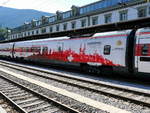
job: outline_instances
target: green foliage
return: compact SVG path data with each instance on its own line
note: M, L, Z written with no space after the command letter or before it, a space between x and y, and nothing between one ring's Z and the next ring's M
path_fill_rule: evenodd
M7 38L7 29L5 28L0 28L0 40L5 40L3 39Z

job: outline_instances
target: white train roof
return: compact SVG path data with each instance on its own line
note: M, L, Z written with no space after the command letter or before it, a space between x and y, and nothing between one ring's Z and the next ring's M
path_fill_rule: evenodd
M130 30L125 30L121 31L113 31L109 32L97 33L94 34L93 37L102 36L112 35L119 34L128 34L132 31Z

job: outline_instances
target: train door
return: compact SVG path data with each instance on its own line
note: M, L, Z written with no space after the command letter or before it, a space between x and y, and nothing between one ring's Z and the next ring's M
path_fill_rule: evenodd
M11 54L12 54L12 58L14 58L15 50L14 51L15 45L15 43L13 43Z
M140 39L139 37L138 44L138 51L137 49L138 53L137 58L138 56L137 61L138 70L139 72L150 73L150 38L142 38Z

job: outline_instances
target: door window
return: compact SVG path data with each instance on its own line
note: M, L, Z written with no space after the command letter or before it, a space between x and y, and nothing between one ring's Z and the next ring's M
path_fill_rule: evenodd
M109 45L105 45L104 48L104 55L110 55L111 50L111 46Z
M140 54L144 55L148 55L149 53L149 48L148 44L144 44L142 47L142 53Z

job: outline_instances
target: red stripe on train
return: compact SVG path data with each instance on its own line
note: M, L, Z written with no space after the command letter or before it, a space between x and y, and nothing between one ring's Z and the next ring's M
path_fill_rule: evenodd
M37 52L37 55L33 55L28 57L29 58L35 59L36 57L36 59L40 58L50 60L55 60L67 62L71 62L84 63L92 62L93 63L99 63L103 65L114 66L119 66L121 65L117 64L114 63L110 60L103 57L103 56L96 53L92 54L86 54L85 52L85 48L80 48L80 52L78 53L77 53L74 51L70 49L68 50L62 51L58 51L50 50L49 53L39 54Z
M143 34L147 35L145 34L150 34L150 32L140 32L136 34L139 35L145 35Z
M150 44L136 44L135 56L150 56ZM148 47L148 53L146 55L142 55L142 49L144 45L147 45Z

